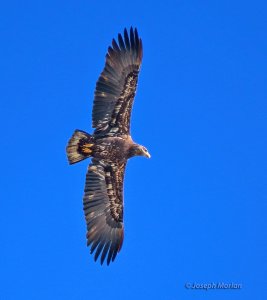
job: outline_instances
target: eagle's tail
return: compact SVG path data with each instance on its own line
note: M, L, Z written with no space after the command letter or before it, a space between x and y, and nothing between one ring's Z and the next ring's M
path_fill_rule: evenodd
M69 164L73 164L91 156L93 151L94 142L94 138L89 134L83 131L77 130L76 129L69 141L66 149L68 158Z

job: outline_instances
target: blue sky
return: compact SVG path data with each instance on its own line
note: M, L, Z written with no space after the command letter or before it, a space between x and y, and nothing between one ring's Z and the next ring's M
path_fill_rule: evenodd
M266 19L267 5L265 1L104 1L9 1L1 4L0 32L1 36L0 59L1 100L0 104L1 148L0 232L1 236L0 259L0 299L221 299L266 299L266 235L267 165L266 160L267 130L267 58ZM132 25L136 26L143 41L144 56L132 118L132 136L137 142L145 145L152 155L152 159L134 158L128 163L125 181L125 238L122 250L109 267L95 263L86 246L82 198L88 160L70 167L66 161L65 146L74 129L78 128L91 132L91 111L95 83L104 65L104 56L113 37ZM243 284L240 290L209 290L185 288L185 283L215 283L219 282Z

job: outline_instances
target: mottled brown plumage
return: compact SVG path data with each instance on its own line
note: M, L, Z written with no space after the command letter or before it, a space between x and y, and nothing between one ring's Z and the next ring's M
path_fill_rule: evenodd
M101 265L106 258L108 264L114 260L122 245L124 233L123 220L123 187L125 168L128 159L136 155L150 157L146 148L133 142L130 133L130 118L137 85L138 77L142 59L142 42L138 35L137 30L130 28L130 35L125 28L124 33L124 38L119 34L117 43L113 38L112 47L108 48L105 66L96 84L92 118L92 122L95 129L93 135L79 130L75 131L67 146L67 155L70 164L76 163L91 156L92 161L88 167L83 201L84 205L84 210L87 226L87 243L91 248L91 253L95 253L95 260L100 256Z

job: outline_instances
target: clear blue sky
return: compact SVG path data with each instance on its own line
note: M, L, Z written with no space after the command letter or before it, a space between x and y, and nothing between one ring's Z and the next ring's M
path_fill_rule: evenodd
M1 188L0 193L0 299L208 299L267 299L266 265L267 135L267 1L84 1L33 1L6 1L1 4L0 29L1 42L0 55ZM91 132L91 111L95 83L104 65L104 56L113 37L132 25L136 26L143 40L144 56L132 118L132 136L137 142L145 145L152 155L152 159L134 158L128 163L125 181L125 238L122 250L114 263L107 267L94 262L86 245L82 198L88 160L70 167L66 161L65 146L74 129L78 128ZM184 288L186 283L241 283L243 288L237 290L197 290Z

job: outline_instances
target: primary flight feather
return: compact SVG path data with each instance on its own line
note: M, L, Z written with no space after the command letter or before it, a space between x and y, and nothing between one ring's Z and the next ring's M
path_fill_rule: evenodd
M146 148L133 142L130 133L130 120L132 107L136 91L138 76L142 60L143 49L141 40L136 29L130 28L129 34L125 28L123 37L120 33L117 42L113 39L106 56L105 66L96 84L92 116L92 124L95 129L92 135L80 130L76 130L69 141L67 147L67 155L71 165L91 156L92 160L88 167L83 200L83 205L87 227L87 245L91 247L90 253L94 253L94 259L97 260L99 256L101 264L106 260L108 264L115 259L122 246L124 234L123 217L123 185L125 168L128 159L134 156L140 156L151 157Z

